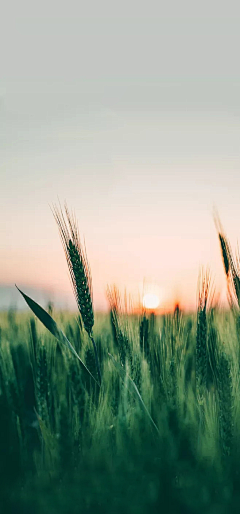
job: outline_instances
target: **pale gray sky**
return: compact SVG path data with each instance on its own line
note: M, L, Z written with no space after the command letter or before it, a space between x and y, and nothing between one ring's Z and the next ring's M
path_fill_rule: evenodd
M144 276L152 276L164 290L167 298L182 289L185 303L194 303L198 269L201 264L210 264L214 269L217 285L223 283L219 250L212 218L212 205L216 205L234 245L240 232L240 133L239 4L235 2L64 2L14 2L5 4L0 21L1 60L0 101L0 193L1 207L0 228L1 234L0 283L17 283L70 292L66 267L49 205L59 197L76 210L81 233L85 235L93 273L96 307L105 305L105 284L115 281L134 289Z

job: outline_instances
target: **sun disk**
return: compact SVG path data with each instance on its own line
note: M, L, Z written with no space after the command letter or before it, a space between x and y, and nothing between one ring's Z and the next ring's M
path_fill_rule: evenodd
M159 305L160 301L158 295L154 294L147 293L149 294L145 294L143 298L143 302L142 302L144 307L148 309L156 309Z

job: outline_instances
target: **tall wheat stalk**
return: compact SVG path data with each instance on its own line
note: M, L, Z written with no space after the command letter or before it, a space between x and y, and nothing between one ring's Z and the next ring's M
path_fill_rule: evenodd
M230 244L224 232L222 225L218 216L215 216L215 223L219 238L222 256L227 282L228 302L229 300L230 307L235 318L237 336L239 343L238 355L239 365L240 363L240 260L239 249L235 260L232 252Z
M237 255L237 263L234 258L232 250L229 242L225 234L221 223L218 215L215 215L215 223L218 234L222 256L224 268L227 280L229 300L232 307L234 305L233 296L234 296L240 309L240 276L239 255Z
M86 250L82 245L80 239L78 227L75 216L69 212L67 205L64 205L65 214L60 206L58 209L55 205L53 208L53 213L58 226L68 266L70 274L73 290L78 308L81 315L84 327L93 345L99 381L101 385L101 375L99 359L96 344L94 340L93 333L94 319L93 304L92 281L90 268L86 254Z
M118 350L121 364L125 366L126 359L128 358L131 367L132 365L132 354L127 334L123 330L121 325L120 318L122 314L122 305L119 291L116 286L110 287L108 285L107 291L107 295L110 307L110 318L114 340L114 342Z
M207 317L206 313L208 297L209 293L210 281L209 274L208 272L200 277L199 292L198 304L197 323L196 351L196 388L198 399L201 403L205 395L206 390L207 372Z

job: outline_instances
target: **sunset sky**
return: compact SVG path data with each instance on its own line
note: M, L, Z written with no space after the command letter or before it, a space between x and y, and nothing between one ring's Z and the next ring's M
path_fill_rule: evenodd
M106 286L114 283L136 296L144 280L158 286L163 307L172 304L177 297L185 308L196 307L196 290L199 271L202 265L210 267L217 291L224 291L225 283L218 241L212 213L215 205L234 249L240 236L240 77L239 59L240 35L239 29L240 14L237 2L141 2L43 2L7 2L0 20L1 57L0 106L0 192L1 217L0 286L12 286L16 283L21 287L47 290L53 299L62 298L66 305L74 306L68 271L57 228L50 207L59 200L75 210L81 235L85 238L93 279L94 302L97 309L107 309Z

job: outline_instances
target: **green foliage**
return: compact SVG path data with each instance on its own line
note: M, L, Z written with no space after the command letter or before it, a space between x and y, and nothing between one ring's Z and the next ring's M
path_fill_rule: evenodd
M202 509L211 514L219 501L230 510L234 504L233 486L237 488L235 459L239 438L235 427L240 426L240 412L235 407L235 395L239 395L238 367L231 365L231 352L235 352L235 342L227 347L228 354L222 352L225 329L236 338L234 317L211 310L205 312L207 329L207 372L201 406L202 420L199 424L198 395L194 385L196 340L194 334L199 318L199 311L196 317L169 315L154 319L154 324L148 334L148 357L142 349L139 329L142 320L130 315L126 320L117 318L122 329L127 331L132 360L126 355L124 366L119 361L119 347L114 339L109 318L96 316L95 330L102 375L102 386L100 390L89 373L82 373L82 364L73 352L68 351L66 345L55 344L51 334L30 316L14 317L14 332L6 315L0 314L0 324L3 328L0 352L0 404L1 496L6 511L13 509L16 501L20 509L64 513L69 511L84 512L150 512L167 511L200 513ZM81 334L80 357L93 376L96 372L96 363L89 339ZM57 326L60 319L64 331L71 337L73 345L79 336L74 317L56 314Z
M233 428L233 405L232 382L231 370L230 366L229 359L226 354L222 353L219 359L217 371L218 379L218 393L219 401L220 417L219 421L220 431L220 441L223 454L224 457L229 456L231 451L232 446Z

